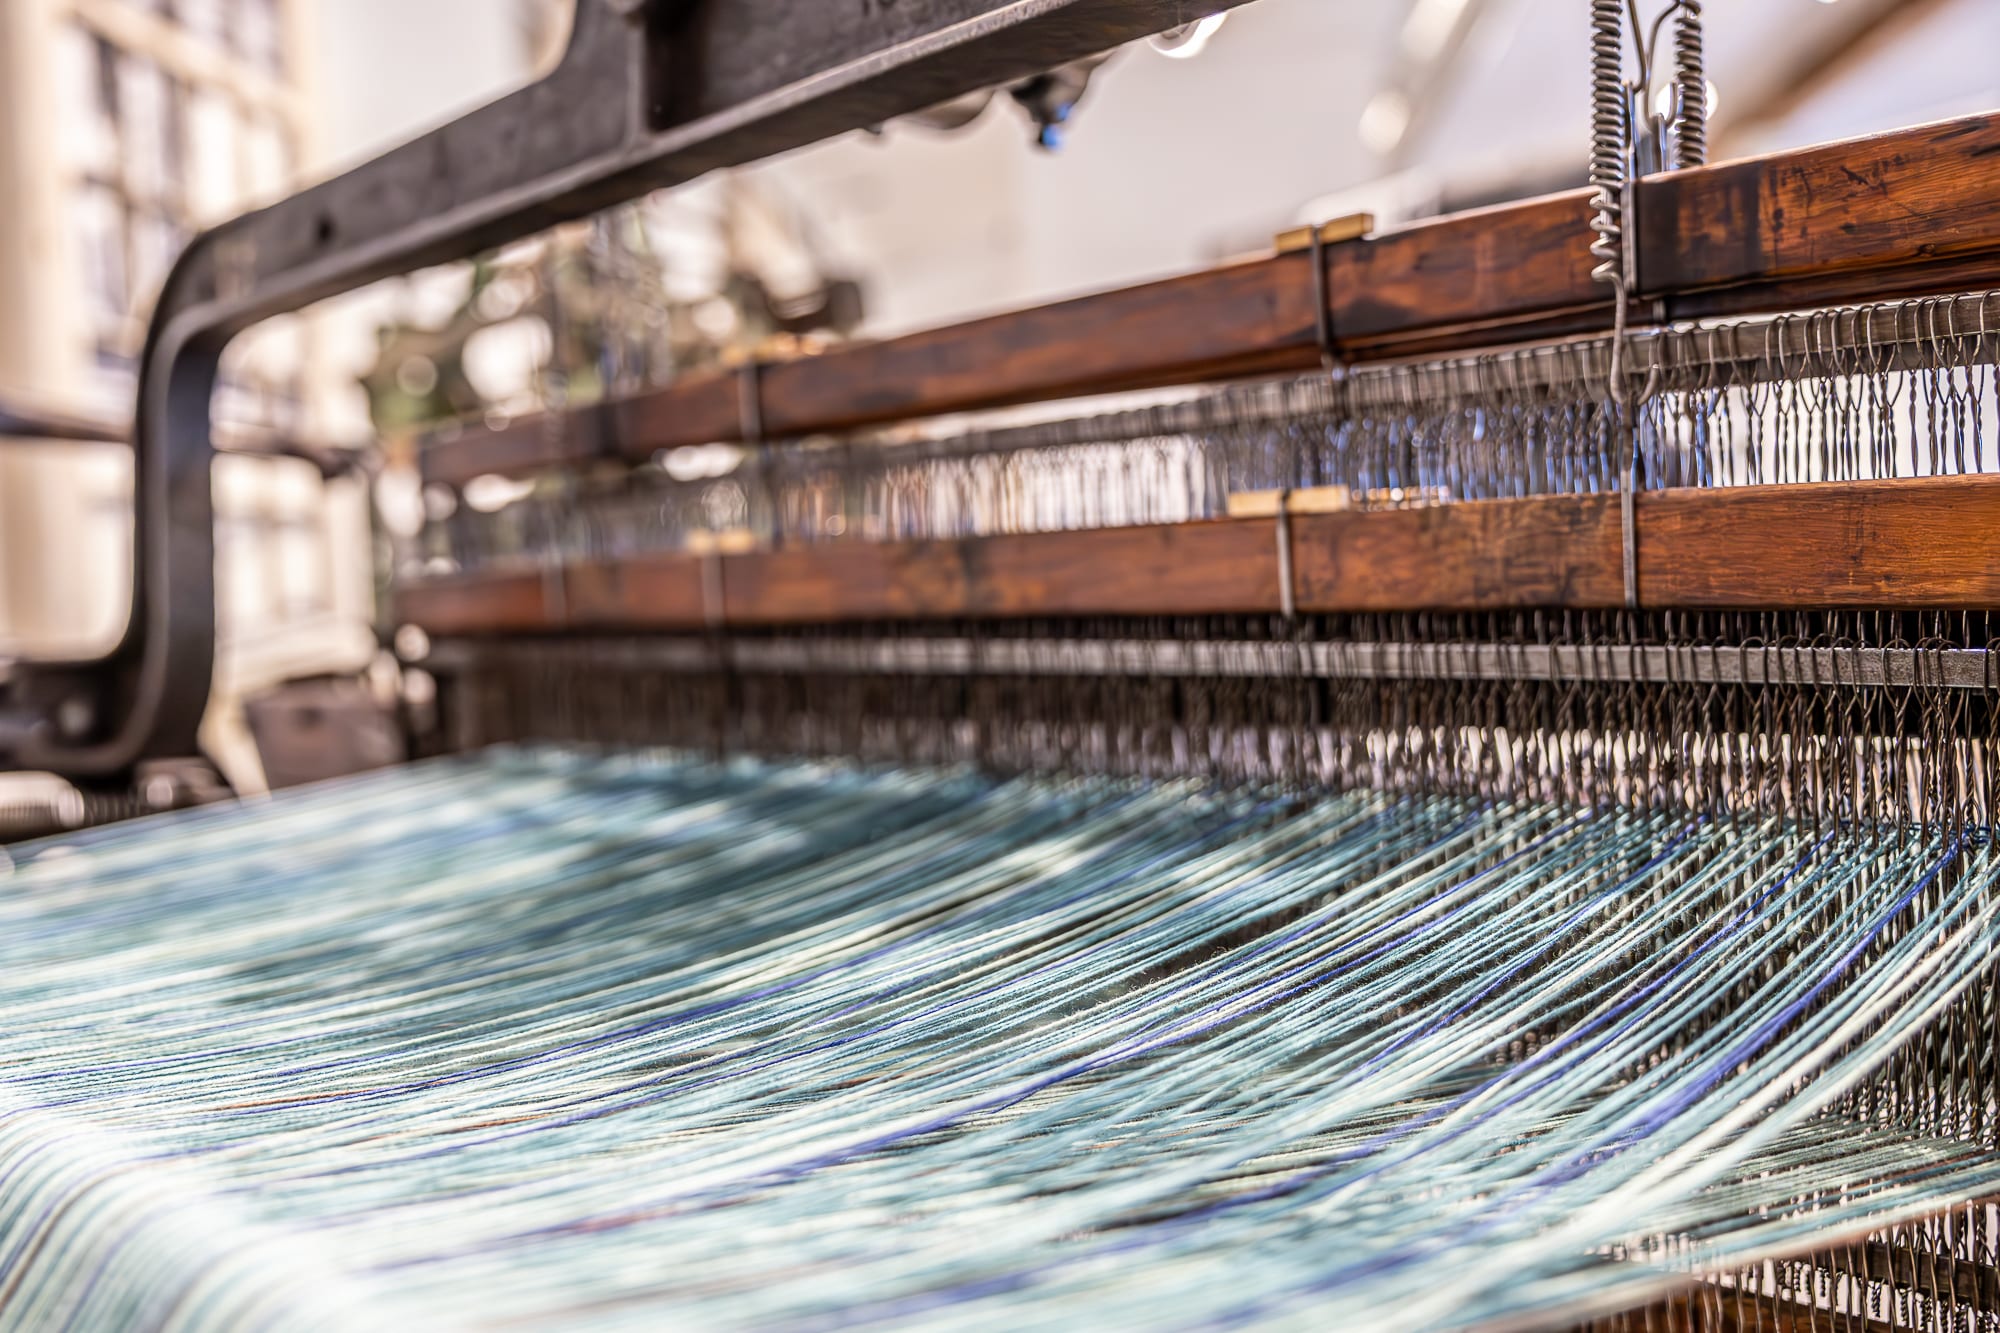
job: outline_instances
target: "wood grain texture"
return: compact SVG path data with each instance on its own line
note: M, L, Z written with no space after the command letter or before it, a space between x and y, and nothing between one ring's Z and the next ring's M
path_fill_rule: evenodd
M929 542L841 543L726 558L723 564L727 623L747 627L862 621L1058 616L1220 614L1251 606L1278 608L1275 521L1222 520L1189 524Z
M1167 384L1270 364L1259 359L1293 349L1280 363L1304 364L1296 351L1316 348L1309 255L1291 255L1230 266L768 367L763 373L766 431L773 436L831 430L942 412Z
M650 628L665 625L689 629L703 628L708 622L713 575L704 570L703 561L726 559L670 553L601 561L578 562L562 570L564 628L610 630Z
M2000 475L1911 480L1659 492L1639 498L1639 595L1648 606L1752 608L1779 605L1815 607L2000 608Z
M869 621L1276 613L1281 607L1275 518L1239 518L1170 525L931 542L851 543L716 557L724 624L745 628ZM1982 477L1659 492L1641 496L1636 507L1639 600L1645 608L2000 608L2000 477ZM1551 496L1398 510L1297 515L1290 521L1297 606L1306 613L1619 607L1624 603L1622 519L1615 496ZM709 623L702 556L668 554L574 565L562 574L560 597L549 597L547 576L512 572L421 583L400 590L400 620L446 636L586 629L693 630Z
M395 592L396 612L400 623L417 625L432 635L443 637L540 632L564 628L564 620L548 598L546 579L540 571L528 572L493 572L429 579L399 586Z
M1846 142L1721 164L1688 176L1651 178L1637 191L1638 278L1643 295L1668 294L1692 289L1890 268L1992 253L2000 246L2000 115L1984 114Z
M1613 496L1555 496L1472 502L1402 510L1294 518L1294 567L1299 608L1313 613L1411 610L1487 610L1536 606L1598 608L1623 605L1623 553L1619 504Z
M1494 330L1519 319L1587 308L1610 309L1607 289L1591 280L1588 191L1577 191L1457 214L1329 249L1329 288L1337 341L1349 356L1358 359L1397 354L1397 343L1424 336L1435 344L1442 330L1467 329L1473 346L1495 341Z
M866 619L896 621L954 617L970 613L963 543L898 542L878 543L856 542L815 548L783 550L730 559L725 566L727 616L730 624L771 626L818 621L829 623Z
M1055 534L996 537L968 543L976 593L971 613L993 617L1128 615L1147 616L1226 614L1238 608L1275 610L1280 604L1275 520L1226 520Z

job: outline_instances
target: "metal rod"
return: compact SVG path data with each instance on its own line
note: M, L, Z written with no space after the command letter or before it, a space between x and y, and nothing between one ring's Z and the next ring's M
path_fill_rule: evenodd
M1504 680L1876 687L2000 688L1985 649L1538 645L1464 642L1447 644L1267 641L911 638L739 639L724 643L681 637L510 643L502 647L462 640L437 642L419 666L451 675L491 662L626 671L945 675L1036 675L1260 678L1302 675L1316 679Z

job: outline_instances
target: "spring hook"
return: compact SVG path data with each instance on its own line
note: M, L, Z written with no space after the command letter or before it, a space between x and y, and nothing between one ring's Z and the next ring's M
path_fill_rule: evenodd
M1707 163L1707 88L1702 11L1699 0L1680 0L1675 31L1676 68L1675 77L1679 100L1675 139L1675 165L1679 168L1700 167Z
M1589 251L1598 262L1591 275L1597 281L1623 287L1623 206L1621 196L1630 136L1626 89L1623 77L1623 0L1591 0L1592 123L1589 180L1593 189L1591 230L1596 234Z

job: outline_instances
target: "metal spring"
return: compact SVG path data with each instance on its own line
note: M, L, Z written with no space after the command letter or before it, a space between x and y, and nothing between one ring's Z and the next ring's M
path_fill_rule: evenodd
M1707 96L1702 12L1699 0L1681 0L1676 27L1676 77L1680 98L1675 160L1678 168L1698 167L1707 163Z
M155 812L155 808L136 795L67 792L47 799L30 799L0 804L0 845L59 835L91 827L133 819ZM0 855L0 865L4 865L4 855Z
M1623 0L1591 0L1592 131L1589 178L1595 192L1591 201L1594 212L1590 225L1595 237L1589 250L1598 263L1591 274L1596 281L1622 287L1622 250L1623 238L1621 189L1625 174L1627 113L1622 75L1623 49Z

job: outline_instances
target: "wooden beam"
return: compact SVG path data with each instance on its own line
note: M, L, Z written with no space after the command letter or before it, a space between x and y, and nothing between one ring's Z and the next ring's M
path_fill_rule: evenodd
M487 572L468 577L429 579L396 589L396 612L404 624L413 624L438 637L540 633L569 627L569 618L557 601L549 596L553 582L540 572Z
M726 613L730 625L779 626L827 618L845 621L969 618L1084 617L1105 614L1152 616L1226 614L1245 606L1277 608L1279 601L1274 520L1220 520L1188 524L994 537L958 541L836 545L747 556L725 565Z
M735 555L664 554L578 564L559 570L490 573L420 582L398 590L397 616L436 636L603 631L688 631L716 624L744 628L887 621L1277 613L1282 604L1275 518L1233 518L1178 524L926 542L847 542ZM2000 608L2000 476L1665 491L1643 494L1636 505L1638 592L1643 608ZM1291 522L1296 605L1307 613L1544 608L1608 609L1624 605L1622 518L1616 497L1564 495L1393 510L1293 515Z
M1644 295L1669 295L1707 288L1747 286L1738 298L1756 303L1755 286L1808 278L1844 279L1845 300L1872 300L1874 276L1974 255L1987 261L1987 284L2000 283L2000 267L1993 263L2000 234L2000 115L1981 115L1868 138L1719 165L1694 172L1651 178L1637 191L1638 278Z
M1551 496L1292 519L1294 576L1299 609L1310 612L1370 612L1420 609L1489 610L1528 606L1612 607L1623 603L1621 513L1615 496Z
M1799 607L1992 609L2000 606L2000 475L1918 480L1664 491L1641 497L1638 507L1640 596L1646 606L1744 608Z
M1988 114L1797 152L1647 178L1635 187L1637 269L1644 295L1662 301L1670 318L1721 316L2000 285L2000 114ZM1308 370L1320 362L1311 254L1289 253L764 367L757 388L770 437L843 431L896 420L1091 394ZM1607 331L1606 289L1590 280L1586 194L1575 192L1452 216L1326 247L1332 331L1341 356L1357 361L1460 350L1533 336ZM707 374L625 400L493 430L476 426L435 435L422 453L427 476L454 485L488 473L516 475L604 460L641 461L659 449L740 438L742 387L736 374Z

